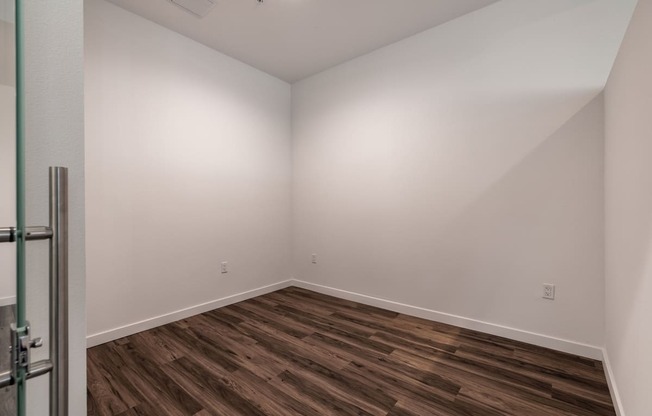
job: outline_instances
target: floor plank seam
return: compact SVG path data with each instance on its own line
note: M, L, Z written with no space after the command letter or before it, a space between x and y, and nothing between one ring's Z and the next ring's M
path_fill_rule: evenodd
M88 415L108 416L159 415L363 415L385 416L552 415L574 416L615 415L601 364L595 361L495 336L409 316L293 287L264 295L88 349Z

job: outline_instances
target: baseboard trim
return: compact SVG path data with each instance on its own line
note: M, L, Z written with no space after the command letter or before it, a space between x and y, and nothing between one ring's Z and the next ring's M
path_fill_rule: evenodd
M603 347L602 351L603 355L602 359L606 378L614 406L617 416L625 416L625 414L620 395L617 386L615 377L609 358L607 349Z
M400 303L384 299L294 279L291 285L332 296L413 316L444 323L503 337L588 358L599 360L603 360L603 349L599 347L522 330L463 317L433 310Z
M10 305L14 305L16 302L16 298L14 297L2 297L4 298L0 298L0 307L2 307Z
M208 302L144 320L109 330L87 336L87 348L95 346L140 332L164 325L199 314L222 307L249 299L279 290L290 286L294 283L292 279L236 294Z
M294 279L290 279L285 281L229 296L212 301L116 328L87 336L87 344L88 348L127 336L235 303L279 290L290 286L294 286L324 294L405 314L495 335L597 360L607 360L606 353L603 348L513 328L446 313L339 289ZM615 388L614 401L618 398ZM613 378L607 377L611 384Z

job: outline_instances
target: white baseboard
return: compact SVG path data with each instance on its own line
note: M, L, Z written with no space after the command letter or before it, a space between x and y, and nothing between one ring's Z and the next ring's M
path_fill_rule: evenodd
M613 372L606 349L599 347L513 328L410 305L294 279L284 281L233 295L152 318L99 333L87 336L87 348L91 347L196 315L235 303L276 291L287 287L294 286L320 293L377 307L408 315L461 327L503 337L589 358L603 361L606 376L616 411L618 416L625 416ZM15 298L0 298L0 306L9 305L15 303Z
M472 319L383 299L320 285L298 280L293 280L292 285L316 292L372 306L378 307L400 313L482 332L532 344L580 356L598 360L603 360L603 348L572 341L535 333Z
M615 375L614 375L606 348L602 348L603 355L602 360L607 381L614 406L617 416L625 416L624 410L618 389L616 384Z
M0 307L11 305L14 305L16 302L16 298L14 297L2 297L4 298L0 298Z
M98 345L143 331L167 324L196 315L212 310L259 296L279 290L290 286L294 283L292 279L233 295L180 310L116 328L87 336L87 348Z
M223 298L113 329L87 336L87 347L91 347L186 318L291 286L295 286L328 295L386 309L405 314L461 327L536 345L593 359L602 360L604 356L603 348L499 325L428 309L405 304L294 279L285 281Z

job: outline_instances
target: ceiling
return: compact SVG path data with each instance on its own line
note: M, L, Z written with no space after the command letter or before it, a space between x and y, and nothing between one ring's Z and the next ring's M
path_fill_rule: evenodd
M232 57L288 82L294 82L346 61L466 14L495 2L497 0L264 0L263 4L255 0L214 0L216 4L206 17L200 19L173 4L168 0L108 0L115 4Z

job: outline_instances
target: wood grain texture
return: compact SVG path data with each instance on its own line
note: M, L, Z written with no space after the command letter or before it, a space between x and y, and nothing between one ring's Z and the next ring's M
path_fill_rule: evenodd
M602 366L600 362L486 334L400 314L292 287L88 349L88 415L196 415L253 416L257 415L486 416L498 415L563 416L615 415Z

